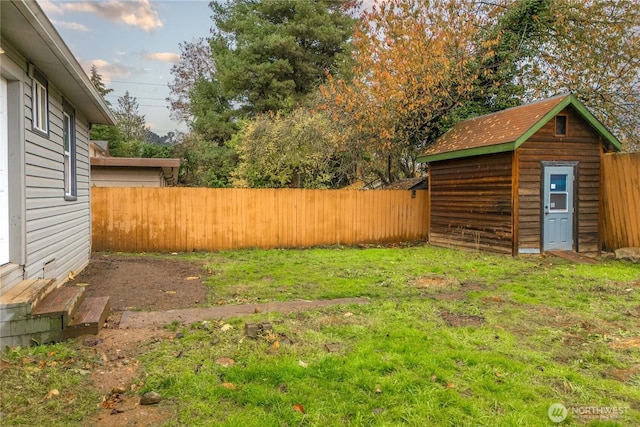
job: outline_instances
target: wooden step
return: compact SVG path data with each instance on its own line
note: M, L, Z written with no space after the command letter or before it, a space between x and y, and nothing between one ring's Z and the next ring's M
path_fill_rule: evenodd
M0 306L7 308L22 305L28 305L31 311L41 300L45 298L50 291L55 287L56 281L55 279L33 279L31 280L24 280L19 283L0 295Z
M75 287L63 286L52 291L43 299L36 306L32 311L33 318L63 315L63 325L67 324L74 312L83 295L85 288L81 287Z
M109 314L110 310L110 302L109 297L88 297L84 299L71 319L63 333L63 338L74 338L83 335L91 334L93 335L98 334L101 328Z

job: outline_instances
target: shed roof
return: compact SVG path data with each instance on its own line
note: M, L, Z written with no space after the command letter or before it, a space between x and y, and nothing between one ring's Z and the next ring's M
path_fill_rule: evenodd
M418 162L429 162L509 151L513 151L527 140L551 119L569 105L573 106L583 118L593 126L608 142L619 150L620 143L586 108L573 94L563 94L528 104L465 120L460 122L431 145L422 156L418 157Z

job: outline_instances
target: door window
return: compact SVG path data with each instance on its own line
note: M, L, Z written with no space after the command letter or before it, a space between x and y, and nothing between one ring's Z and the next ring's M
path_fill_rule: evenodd
M567 184L568 174L551 174L549 181L549 197L548 204L550 212L568 212L568 199Z

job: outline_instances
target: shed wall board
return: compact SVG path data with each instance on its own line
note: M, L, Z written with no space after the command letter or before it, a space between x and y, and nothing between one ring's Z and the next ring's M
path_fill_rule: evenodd
M503 153L435 162L429 165L431 204L430 225L430 242L436 245L465 247L509 254L512 252L512 160L513 152Z
M93 165L91 174L92 186L101 187L164 187L164 179L161 170L157 168L113 167L103 167Z
M571 106L559 114L567 114L567 137L559 137L555 135L554 120L550 121L518 149L519 169L519 186L518 190L519 204L519 239L518 246L521 251L541 249L541 220L542 210L541 181L543 161L566 162L578 162L576 179L578 200L575 218L577 222L577 251L582 252L599 252L599 201L601 146L600 136Z

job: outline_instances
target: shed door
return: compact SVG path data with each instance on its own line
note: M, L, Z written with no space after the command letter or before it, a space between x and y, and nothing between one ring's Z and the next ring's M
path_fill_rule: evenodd
M0 266L9 262L9 217L8 194L8 143L7 94L7 82L4 78L0 77Z
M543 198L544 202L543 217L544 250L573 250L574 198L574 168L571 166L544 166Z

